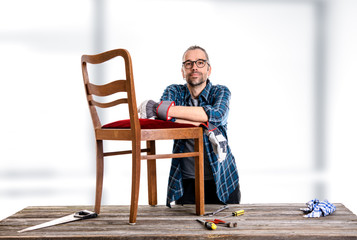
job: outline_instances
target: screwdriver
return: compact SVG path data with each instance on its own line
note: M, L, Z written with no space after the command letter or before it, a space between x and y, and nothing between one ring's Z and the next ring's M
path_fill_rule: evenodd
M227 216L221 218L225 218L233 216L236 217L234 216L239 216L244 214L244 210L238 210L234 212L233 211L231 215L227 215Z
M204 214L203 216L212 216L216 214L217 214L217 213L229 208L229 206L225 205L225 206L219 209L214 212Z
M216 224L215 224L212 222L208 222L198 219L196 220L201 223L209 230L215 230L217 228Z

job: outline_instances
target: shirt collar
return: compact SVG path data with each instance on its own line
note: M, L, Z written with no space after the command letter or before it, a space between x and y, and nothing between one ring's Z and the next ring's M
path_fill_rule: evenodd
M206 83L206 87L203 89L198 98L199 98L200 102L203 100L207 102L208 100L209 93L212 87L212 85L209 79L207 79ZM185 90L185 99L186 101L190 99L188 98L192 98L192 97L186 83L185 86L186 87Z

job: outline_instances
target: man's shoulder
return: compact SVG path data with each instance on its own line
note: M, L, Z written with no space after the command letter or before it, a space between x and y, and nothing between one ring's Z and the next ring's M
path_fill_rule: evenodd
M227 86L219 84L215 84L217 85L213 85L211 86L215 89L220 89L229 90L229 88Z
M182 84L172 84L168 86L167 85L166 90L177 91L179 92L184 90L186 86Z
M162 95L161 100L166 100L166 101L170 100L171 101L175 101L177 105L178 103L178 102L185 98L185 95L186 97L188 91L186 86L181 84L172 84L168 86L167 86L164 91Z
M211 89L209 89L213 92L226 92L230 93L230 91L228 87L224 85L218 84L213 85L211 82Z

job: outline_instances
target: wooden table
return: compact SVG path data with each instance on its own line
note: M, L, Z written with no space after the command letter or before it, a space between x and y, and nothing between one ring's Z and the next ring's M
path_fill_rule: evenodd
M128 225L129 213L129 206L102 206L102 212L98 218L83 220L18 234L18 230L64 216L83 209L91 210L93 206L28 207L0 222L0 239L169 239L287 239L357 239L357 217L342 204L335 204L337 209L332 215L320 218L304 218L302 213L299 209L306 206L301 202L300 204L251 204L229 205L229 209L223 211L212 217L199 217L195 215L195 205L174 206L170 209L165 206L152 207L148 206L139 206L137 225ZM234 210L244 209L246 214L236 217L225 218L226 221L234 221L238 223L238 228L219 227L215 230L207 230L195 219L210 219L219 218L228 215ZM219 209L223 205L205 205L206 213Z

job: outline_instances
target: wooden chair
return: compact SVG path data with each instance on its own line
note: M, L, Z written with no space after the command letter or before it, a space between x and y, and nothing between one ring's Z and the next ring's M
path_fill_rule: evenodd
M183 125L167 121L144 119L139 119L137 111L137 107L134 84L131 58L129 52L124 49L116 49L95 55L83 55L81 59L83 77L87 99L94 127L97 152L96 157L96 190L95 207L94 211L99 214L100 210L103 184L104 157L125 154L132 154L132 181L130 215L129 223L135 224L137 214L140 178L141 160L147 160L149 203L151 205L157 205L156 161L156 159L169 158L195 157L195 183L196 215L204 215L204 206L203 151L203 132L201 128L190 125ZM125 65L125 80L118 80L102 85L95 85L90 82L87 68L87 64L100 64L108 61L118 56L123 57ZM174 154L156 154L155 149L155 140L169 140L172 139L194 139L195 143L194 152ZM128 107L130 119L118 121L113 123L102 126L96 107L103 108L108 108L124 103L128 104ZM103 140L131 141L132 145L132 149L127 151L107 152L103 152ZM127 98L118 99L105 103L97 101L93 96L108 96L118 92L127 92ZM141 150L141 141L146 141L146 148Z

